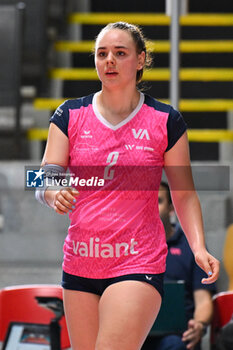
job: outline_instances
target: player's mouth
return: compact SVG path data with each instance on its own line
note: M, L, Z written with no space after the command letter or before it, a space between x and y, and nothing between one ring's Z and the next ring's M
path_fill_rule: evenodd
M119 74L115 71L111 70L107 71L105 73L106 76L111 77L115 77Z

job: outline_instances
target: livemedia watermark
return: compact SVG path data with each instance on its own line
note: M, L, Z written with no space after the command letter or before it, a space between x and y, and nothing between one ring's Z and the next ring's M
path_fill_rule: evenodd
M25 190L43 189L49 187L56 190L59 187L74 187L79 190L91 190L95 191L99 190L106 191L157 191L162 177L163 173L176 178L172 190L182 191L183 190L194 190L194 188L198 191L230 191L230 166L207 165L209 166L196 165L191 167L187 166L178 166L166 167L149 165L151 166L115 166L111 167L105 166L72 166L67 172L59 173L53 172L49 173L39 166L25 166ZM192 173L194 184L190 180L190 173Z

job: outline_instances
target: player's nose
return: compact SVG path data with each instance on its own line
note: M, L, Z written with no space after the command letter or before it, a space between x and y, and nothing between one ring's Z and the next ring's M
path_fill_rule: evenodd
M110 64L108 63L113 64L115 63L115 61L114 54L110 51L109 50L107 57L107 63Z

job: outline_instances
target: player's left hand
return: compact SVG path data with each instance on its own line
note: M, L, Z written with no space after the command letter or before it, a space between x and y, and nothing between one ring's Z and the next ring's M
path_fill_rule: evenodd
M195 255L195 259L196 263L200 266L201 269L205 271L208 277L207 278L203 278L201 282L205 284L210 284L214 282L218 279L219 275L220 265L219 261L214 257L205 249L202 251L198 251Z
M190 350L194 349L194 347L200 340L203 334L203 329L204 327L202 323L193 319L190 319L188 323L188 329L184 332L182 337L182 341L187 343L186 347Z

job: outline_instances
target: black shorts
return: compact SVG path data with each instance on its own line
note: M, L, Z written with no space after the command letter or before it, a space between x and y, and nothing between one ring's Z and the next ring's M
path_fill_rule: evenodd
M105 289L112 284L116 283L121 281L132 280L140 281L148 283L154 287L160 294L163 298L163 285L164 273L158 274L130 274L111 278L99 279L86 278L73 275L67 273L63 271L62 282L61 284L64 289L74 290L92 293L98 295L102 295Z

